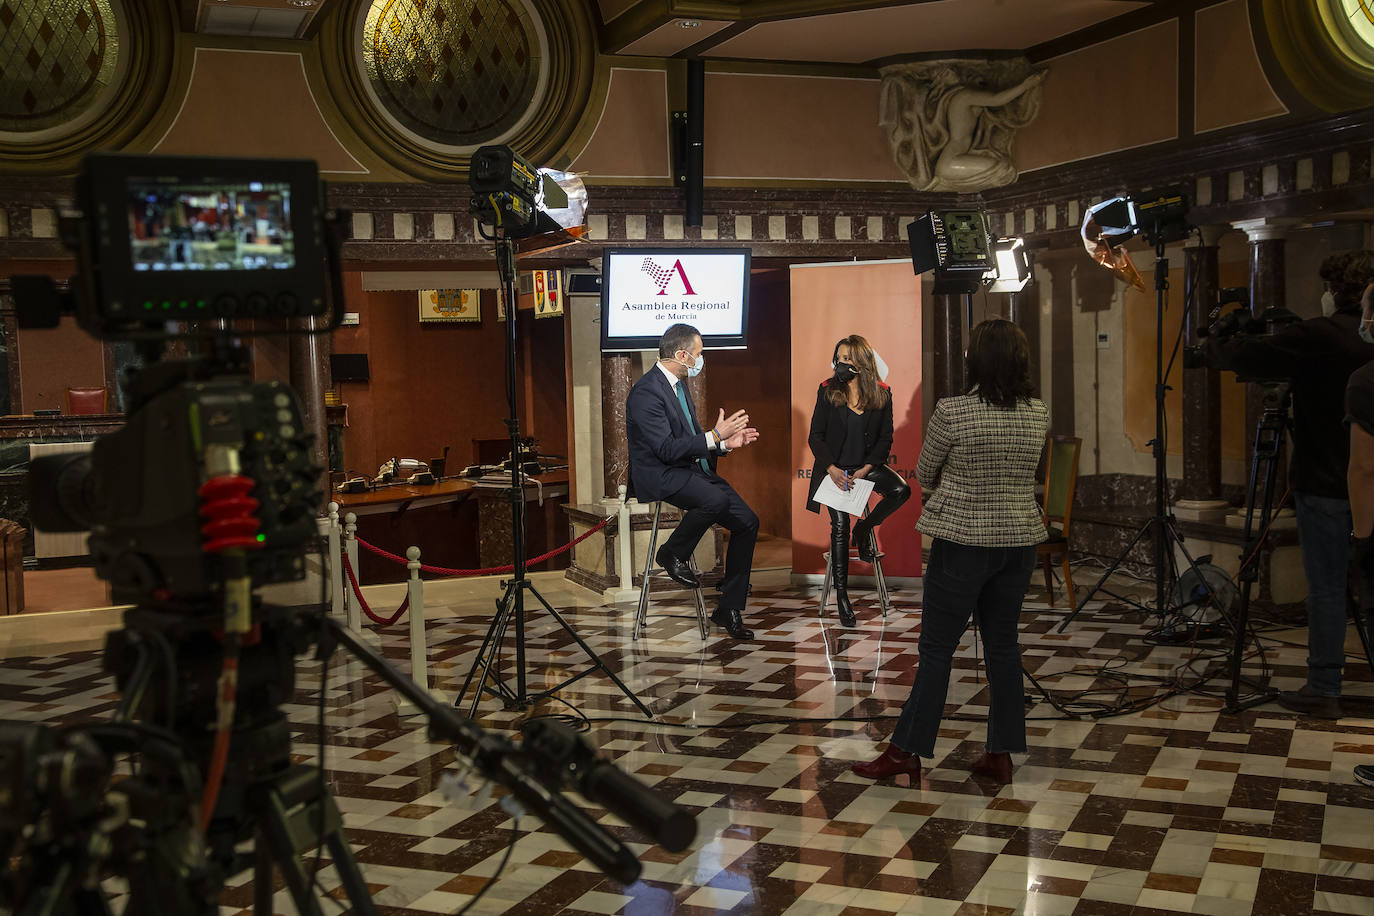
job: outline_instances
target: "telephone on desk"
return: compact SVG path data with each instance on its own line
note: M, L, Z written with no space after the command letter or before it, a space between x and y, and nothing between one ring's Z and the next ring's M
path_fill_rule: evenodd
M522 473L527 476L536 476L550 470L567 467L566 464L553 463L554 460L566 462L566 458L562 456L539 454L537 440L529 439L521 443L520 453ZM478 464L465 467L461 473L463 477L471 479L481 478L490 475L509 475L514 465L513 453L508 453L499 464L489 465Z

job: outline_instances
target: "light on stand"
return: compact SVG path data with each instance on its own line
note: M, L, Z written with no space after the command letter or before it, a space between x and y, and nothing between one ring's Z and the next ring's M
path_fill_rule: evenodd
M994 293L1020 293L1031 280L1031 267L1023 238L1000 238L994 244L994 255L995 267L986 274L984 279L988 284L988 291Z

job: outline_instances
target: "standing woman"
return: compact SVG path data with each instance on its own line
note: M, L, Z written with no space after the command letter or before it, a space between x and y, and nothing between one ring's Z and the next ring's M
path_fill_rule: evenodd
M891 390L879 378L874 351L864 337L854 334L837 342L832 355L833 376L820 384L810 425L809 444L815 458L806 507L810 512L819 512L820 506L813 497L826 474L843 490L848 490L854 480L869 478L881 500L864 519L853 525L853 541L863 562L872 562L875 547L870 533L910 497L910 486L885 464L893 444L893 416ZM826 506L831 518L831 557L832 577L840 620L845 627L855 626L856 620L847 592L850 515Z
M905 773L919 779L922 757L932 758L947 694L953 654L972 614L982 631L991 697L985 754L973 766L973 772L1004 783L1012 781L1011 753L1026 751L1025 718L1018 627L1020 608L1036 562L1036 545L1047 537L1034 492L1036 470L1047 438L1047 407L1035 397L1030 377L1028 343L1020 328L1003 318L981 322L971 332L966 364L969 393L939 400L928 425L918 467L918 482L934 491L916 527L934 539L925 575L919 664L912 692L905 704L887 748L874 761L852 765L855 774L874 779Z

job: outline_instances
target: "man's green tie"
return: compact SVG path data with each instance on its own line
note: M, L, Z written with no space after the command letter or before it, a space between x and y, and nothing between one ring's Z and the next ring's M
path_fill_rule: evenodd
M686 397L685 390L685 383L680 382L673 386L679 402L685 416L688 422L689 431L695 431L696 425L693 414ZM698 461L703 471L709 474L710 470L709 462L704 458L699 458Z

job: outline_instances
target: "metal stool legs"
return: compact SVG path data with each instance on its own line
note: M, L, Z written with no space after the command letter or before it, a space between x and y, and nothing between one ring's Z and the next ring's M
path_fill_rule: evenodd
M655 502L651 530L647 548L642 583L632 635L632 640L637 640L647 624L647 613L662 502ZM701 636L705 641L709 636L709 622L702 590L698 588L693 590ZM700 572L695 563L694 557L688 556L687 563L692 572L700 579ZM631 532L626 532L624 536L631 536Z
M874 572L882 616L886 618L890 605L890 598L883 571L881 561L884 555L880 549L876 549L877 542L875 537L875 550L872 564ZM818 616L823 616L830 597L832 586L832 575L831 552L827 551L822 554L825 560L825 571L819 603ZM857 552L852 548L846 560L851 561L857 558Z

